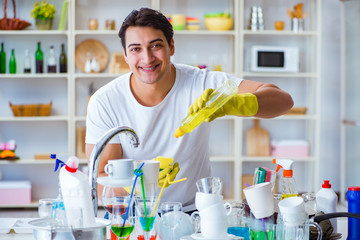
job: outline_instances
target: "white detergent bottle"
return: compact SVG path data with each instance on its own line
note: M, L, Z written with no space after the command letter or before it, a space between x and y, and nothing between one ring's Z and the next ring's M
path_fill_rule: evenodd
M321 211L325 213L332 213L336 212L336 207L338 199L337 195L331 187L330 181L328 180L324 180L324 184L322 184L322 188L316 193L316 208L317 212ZM337 231L337 219L335 218L331 218L330 220L336 234Z
M59 176L60 183L66 214L68 225L75 228L80 227L95 227L95 218L91 196L91 192L87 175L78 170L79 160L76 156L72 156L67 159L66 165L61 168Z

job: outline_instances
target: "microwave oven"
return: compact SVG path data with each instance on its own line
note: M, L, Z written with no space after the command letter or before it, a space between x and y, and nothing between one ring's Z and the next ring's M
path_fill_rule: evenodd
M267 46L266 46L252 46L251 51L251 71L256 72L299 72L299 49L296 47Z

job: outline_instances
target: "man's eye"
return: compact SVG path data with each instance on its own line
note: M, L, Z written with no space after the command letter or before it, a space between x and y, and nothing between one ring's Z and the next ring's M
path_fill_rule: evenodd
M159 44L156 44L152 45L152 48L160 48L162 46Z
M131 52L135 52L139 51L140 48L134 48L130 49Z

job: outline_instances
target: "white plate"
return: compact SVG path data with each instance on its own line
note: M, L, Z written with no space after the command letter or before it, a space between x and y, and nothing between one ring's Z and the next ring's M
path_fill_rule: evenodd
M33 228L32 227L32 226L28 224L28 222L33 220L37 218L21 218L17 220L13 226L14 231L17 233L32 233Z
M97 178L97 182L102 185L104 186L115 187L128 187L133 185L134 179L135 178L129 179L119 179L110 177L106 176L108 177L101 177Z
M0 221L0 233L8 233L10 231L17 220L16 218L1 218Z
M203 240L225 240L223 239L225 238L219 239L208 239L203 237L201 233L195 233L190 236L194 239ZM239 240L243 239L242 237L238 237L234 235L228 234L226 238L225 239L229 239L230 240L230 239Z

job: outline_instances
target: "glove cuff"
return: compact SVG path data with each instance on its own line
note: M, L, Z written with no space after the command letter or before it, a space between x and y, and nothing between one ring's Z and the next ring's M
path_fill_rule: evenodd
M234 96L233 102L237 104L234 104L235 107L236 105L236 109L233 109L236 111L235 114L231 114L231 115L250 116L254 116L258 111L258 107L259 109L257 98L254 94L250 93L244 93L242 94L238 94Z

